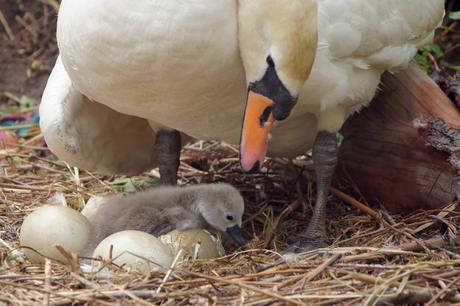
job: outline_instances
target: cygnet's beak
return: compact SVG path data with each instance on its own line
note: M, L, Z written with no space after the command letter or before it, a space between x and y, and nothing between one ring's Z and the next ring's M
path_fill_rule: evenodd
M229 228L228 227L226 231L238 245L242 246L246 244L246 242L243 236L243 234L241 229L237 224L233 226Z

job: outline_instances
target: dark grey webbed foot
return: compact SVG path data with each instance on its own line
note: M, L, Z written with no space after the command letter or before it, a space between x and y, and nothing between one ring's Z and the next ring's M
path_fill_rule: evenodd
M313 160L315 164L317 179L317 197L311 220L307 229L300 236L296 243L286 250L286 252L297 253L313 250L319 248L328 247L325 223L326 219L326 209L328 192L334 170L337 163L337 144L335 132L319 131L313 149Z
M321 248L329 247L326 236L320 235L314 237L310 236L306 236L307 233L302 233L299 237L297 241L290 247L283 252L284 253L302 253L310 251Z
M159 170L163 186L164 185L177 185L177 174L179 166L180 161L181 141L181 136L179 132L175 130L160 129L156 135L156 139L154 149L157 155L157 159L159 166Z

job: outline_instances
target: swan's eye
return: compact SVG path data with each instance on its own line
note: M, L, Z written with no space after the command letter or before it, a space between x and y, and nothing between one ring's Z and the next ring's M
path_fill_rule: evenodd
M226 219L232 221L233 220L233 216L229 215L228 214L226 218L228 218Z
M275 67L275 64L271 56L269 55L266 60L266 61L270 68L271 66L272 68Z

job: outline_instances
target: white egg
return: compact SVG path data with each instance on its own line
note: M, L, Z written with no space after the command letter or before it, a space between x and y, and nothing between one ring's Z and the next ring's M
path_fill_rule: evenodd
M144 232L132 230L118 232L107 237L98 245L93 254L92 257L96 258L101 257L105 260L110 260L110 249L113 245L112 258L116 258L113 262L118 265L125 264L125 267L138 270L145 272L149 272L153 268L159 268L160 271L170 268L173 260L170 249L154 236ZM130 254L124 251L128 251L133 254ZM121 254L121 256L116 257Z
M54 259L67 263L66 259L58 250L54 245L60 245L72 253L79 254L84 248L90 236L90 222L81 214L77 211L68 207L60 206L46 206L39 208L33 212L24 220L20 233L20 242L22 246L27 246L34 249L45 256ZM28 248L23 248L23 250L29 260L33 263L45 263L44 258Z
M190 229L180 232L174 230L163 236L160 236L159 239L168 246L169 246L175 257L181 248L183 252L182 259L210 259L225 255L225 252L221 243L221 239L212 235L207 231L202 229L197 228L195 229Z

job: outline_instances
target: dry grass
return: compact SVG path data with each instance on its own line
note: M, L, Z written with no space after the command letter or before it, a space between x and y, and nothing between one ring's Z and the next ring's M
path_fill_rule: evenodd
M294 241L296 236L305 228L311 213L311 203L314 199L315 185L309 181L306 172L282 160L271 160L260 174L249 176L242 174L238 164L235 149L219 142L202 150L198 141L187 146L183 153L180 177L184 184L193 184L220 181L229 181L242 191L246 203L244 231L249 244L242 250L234 245L227 249L228 255L218 259L179 263L172 268L169 277L153 271L149 274L123 270L114 266L97 273L83 273L77 267L56 263L45 265L32 265L23 255L19 247L19 231L24 218L35 209L45 204L53 195L61 193L67 205L79 211L90 196L115 192L113 183L116 176L106 176L82 171L76 176L73 169L32 146L0 151L0 166L2 173L0 184L1 252L0 301L16 305L63 305L81 303L108 305L169 304L251 305L314 304L355 304L382 305L386 303L419 303L460 302L460 298L456 290L460 283L460 259L456 253L458 224L458 214L448 213L457 204L453 204L444 211L416 212L405 218L387 215L386 211L367 209L381 221L362 212L335 196L330 197L327 226L329 236L338 238L330 248L299 255L294 261L285 263L278 252ZM142 180L152 177L152 173L137 177ZM343 189L353 196L353 190ZM432 238L442 233L443 237ZM284 221L278 219L284 215Z

